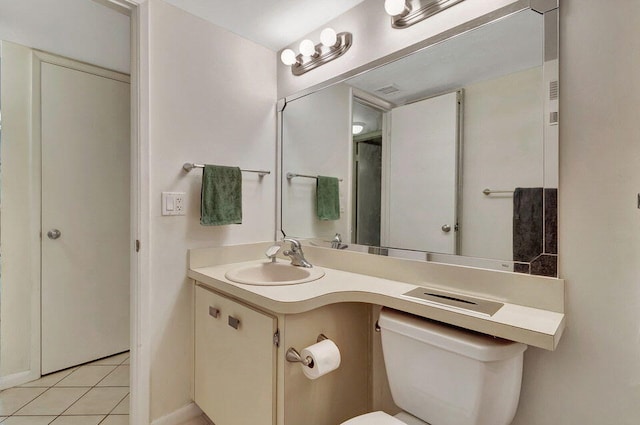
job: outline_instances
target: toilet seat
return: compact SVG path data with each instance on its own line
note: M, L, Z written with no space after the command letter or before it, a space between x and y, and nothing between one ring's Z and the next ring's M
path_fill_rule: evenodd
M406 425L406 423L399 420L394 417L380 411L370 413L358 416L347 421L342 423L341 425Z

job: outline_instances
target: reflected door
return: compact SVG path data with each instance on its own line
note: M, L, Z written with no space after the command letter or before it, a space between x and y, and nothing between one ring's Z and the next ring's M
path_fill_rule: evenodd
M381 195L381 181L382 155L381 136L370 140L355 142L356 150L355 160L356 166L355 178L356 177L355 190L356 210L355 231L356 237L354 243L371 246L380 246Z
M41 63L42 192L42 375L129 349L129 211L130 164L129 83L48 63Z
M386 237L382 245L416 250L456 254L456 223L458 128L458 93L454 92L396 108L391 111L391 135L389 144L388 179L388 212Z

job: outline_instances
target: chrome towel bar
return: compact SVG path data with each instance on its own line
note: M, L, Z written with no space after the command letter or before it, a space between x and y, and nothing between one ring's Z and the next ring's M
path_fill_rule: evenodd
M286 174L286 178L289 180L290 180L296 177L300 177L314 179L318 180L318 176L314 176L310 175L300 174L289 172ZM341 179L337 179L341 182L344 180L340 178Z
M488 188L487 188L482 191L482 193L487 196L488 196L492 194L505 194L509 193L510 194L514 193L514 191L504 190L492 190Z
M189 172L195 168L204 168L205 165L203 164L189 163L185 163L182 168L185 172ZM255 173L259 174L260 177L271 174L271 171L265 170L242 169L241 169L242 172L246 172Z

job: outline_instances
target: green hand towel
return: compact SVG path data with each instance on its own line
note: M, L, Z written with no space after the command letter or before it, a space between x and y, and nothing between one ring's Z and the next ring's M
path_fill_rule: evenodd
M316 189L317 211L317 215L320 220L338 220L340 216L339 189L339 182L338 178L332 177L318 176Z
M201 217L200 224L206 226L213 226L242 223L242 179L240 167L230 167L209 165L205 165L202 178L201 201Z

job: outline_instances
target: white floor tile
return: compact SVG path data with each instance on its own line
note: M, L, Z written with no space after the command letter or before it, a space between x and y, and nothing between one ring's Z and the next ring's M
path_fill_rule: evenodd
M3 416L0 416L0 423L4 421L7 417Z
M50 388L17 412L15 414L20 416L43 415L59 415L64 411L89 390L86 388Z
M1 423L4 425L47 425L51 423L57 416L13 416L8 418Z
M108 415L100 425L129 425L129 415Z
M123 365L125 366L119 366L101 381L96 385L99 387L109 386L120 387L129 387L129 366Z
M130 412L130 406L129 402L130 398L130 395L127 395L124 400L121 401L111 413L111 414L118 415L122 414L123 415L128 415Z
M51 425L98 425L105 417L105 415L92 415L90 416L60 416L51 423Z
M5 416L11 415L44 392L47 388L12 388L0 392L0 415Z
M116 366L119 365L129 357L129 352L125 352L125 353L118 354L113 356L98 360L95 361L91 363L88 364L92 365L112 365Z
M91 415L108 414L122 401L129 392L129 387L105 387L103 388L93 388L65 412L65 415Z
M129 357L121 364L124 365L130 365L130 357Z
M115 370L117 366L86 365L79 368L70 374L55 385L57 387L93 387L104 378Z
M49 387L53 386L78 368L74 367L62 371L53 373L45 376L37 380L21 385L20 387Z

